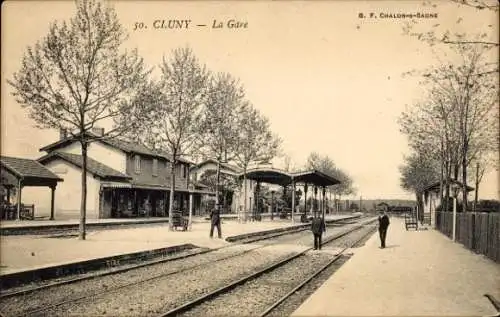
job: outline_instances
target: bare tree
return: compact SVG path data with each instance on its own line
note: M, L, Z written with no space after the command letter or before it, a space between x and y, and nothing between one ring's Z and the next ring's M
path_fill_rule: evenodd
M448 45L483 45L500 46L498 40L493 33L495 25L491 24L486 25L487 29L482 30L478 33L470 34L455 32L453 30L445 29L438 23L434 24L429 28L427 23L425 24L426 28L425 30L418 29L419 21L415 20L405 23L403 30L405 34L416 37L419 40L427 43L432 46L440 43ZM497 0L477 1L479 0L450 0L446 5L454 3L458 6L472 10L478 14L483 12L490 13L492 17L498 13L499 9L499 4ZM433 7L439 6L436 2L429 1L421 1L422 6ZM457 16L455 23L458 26L464 22L464 16Z
M473 176L471 177L471 181L475 184L473 210L476 211L477 206L479 198L480 185L482 181L484 175L489 168L495 168L498 172L498 159L494 157L493 153L478 152L476 157L470 165L470 171Z
M9 83L14 89L14 95L21 106L26 109L38 128L65 130L80 143L83 160L81 179L82 190L81 195L79 238L85 240L87 177L87 150L90 143L96 139L116 137L140 122L119 120L123 115L133 111L131 99L144 83L149 73L136 50L129 52L121 52L120 48L127 38L127 34L119 22L114 9L92 1L83 0L76 3L76 15L67 22L52 23L48 34L34 46L28 48L23 58L21 68ZM92 134L91 130L99 124L114 123L113 128L102 135Z
M283 167L284 171L289 172L293 172L291 171L295 170L295 166L290 155L285 153L282 155L283 163Z
M439 176L437 161L430 157L425 155L425 153L413 153L413 154L404 158L405 162L404 165L400 166L401 178L401 187L406 190L413 192L416 196L417 203L419 207L419 210L423 210L422 192L429 185L437 181Z
M227 73L219 73L213 78L211 78L205 105L202 123L202 133L201 138L202 142L201 147L204 151L205 156L215 158L217 162L217 168L215 192L216 192L216 203L219 204L219 193L220 165L222 161L226 162L233 160L238 148L239 144L237 136L239 132L238 121L239 108L243 105L244 91L239 81Z
M426 72L423 84L429 86L429 92L424 103L403 114L400 122L402 126L402 132L408 135L411 147L418 153L434 154L434 158L441 161L441 180L449 178L462 179L463 209L467 209L467 170L472 161L478 158L480 153L498 150L498 83L498 77L487 70L489 66L485 58L488 48L465 45L458 45L454 47L459 62L451 63L445 63L441 66L430 70ZM446 185L444 199L445 204L449 196L449 189Z
M340 183L335 185L329 186L328 189L329 192L334 194L334 201L340 200L343 195L350 195L355 193L352 178L345 172L335 165L334 161L328 155L322 156L316 152L312 152L308 157L306 163L306 169L315 169L331 176L338 180Z
M142 108L141 112L143 116L141 125L134 130L129 130L129 136L153 150L166 153L170 156L171 179L169 209L169 229L173 229L172 225L176 176L176 171L181 157L190 155L195 150L199 140L203 107L206 101L208 73L205 67L200 64L190 48L178 48L173 51L173 55L170 60L164 57L160 68L162 73L159 82L150 82L146 90L135 101Z
M495 23L485 24L485 29L474 30L473 33L459 32L452 29L446 29L439 23L435 23L429 27L429 24L414 19L404 24L403 33L413 37L433 47L439 45L452 47L457 45L473 47L476 46L483 47L498 48L499 44ZM500 6L498 0L452 0L448 2L442 2L422 1L422 6L427 7L436 7L439 5L449 5L454 3L459 7L468 9L476 14L475 19L490 19L494 21L498 18L498 14ZM490 63L484 71L488 73L498 73L498 61L496 60ZM459 29L463 29L464 16L457 16L455 23Z
M276 136L271 132L268 119L264 117L249 103L245 103L239 110L238 119L238 125L239 131L238 136L238 150L234 158L235 164L243 170L244 176L243 182L244 190L244 221L246 221L247 201L247 190L246 173L250 164L265 161L269 161L278 154L281 142L280 138Z

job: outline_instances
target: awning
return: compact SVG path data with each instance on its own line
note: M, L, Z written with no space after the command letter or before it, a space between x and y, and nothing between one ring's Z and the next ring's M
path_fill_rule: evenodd
M194 190L190 190L189 192L195 194L205 194L213 196L217 195L216 194L215 192L207 190L193 189Z
M101 186L104 188L130 188L133 186L129 183L101 183Z

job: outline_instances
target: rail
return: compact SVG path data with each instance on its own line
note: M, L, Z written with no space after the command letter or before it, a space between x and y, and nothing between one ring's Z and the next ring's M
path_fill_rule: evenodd
M215 290L203 295L180 306L174 308L165 313L159 315L158 317L165 317L178 315L191 309L221 294L223 294L248 281L254 279L283 265L299 257L312 250L314 248L310 247L302 251L287 257L264 268L250 274L233 282L227 284ZM331 237L323 242L322 246L334 240L344 236L363 227L365 225L374 221L372 220L368 222L345 231ZM334 261L330 265L339 259L344 252L351 247L359 242L362 239L359 239L349 247L345 248L336 256Z

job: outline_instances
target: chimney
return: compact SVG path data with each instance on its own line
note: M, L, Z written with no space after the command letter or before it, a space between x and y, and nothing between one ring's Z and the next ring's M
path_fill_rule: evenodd
M103 136L104 134L104 128L97 127L93 127L92 129L92 133L98 136Z
M67 138L67 130L62 128L60 128L59 131L59 139L62 140Z

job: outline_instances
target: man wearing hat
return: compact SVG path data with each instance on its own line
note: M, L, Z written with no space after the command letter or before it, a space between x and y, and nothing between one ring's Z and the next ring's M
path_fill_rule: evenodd
M220 209L221 208L220 204L216 204L214 209L212 209L210 214L211 222L210 234L210 238L213 238L213 234L214 228L217 228L218 238L222 238L221 232L221 228Z
M381 248L385 248L385 244L388 226L390 224L388 215L386 214L385 210L381 210L378 218L379 226L379 233L381 244Z
M314 217L311 224L311 231L313 232L314 238L314 250L318 249L321 250L321 243L322 235L326 230L326 228L325 223L323 218L318 216L317 212L314 212Z

